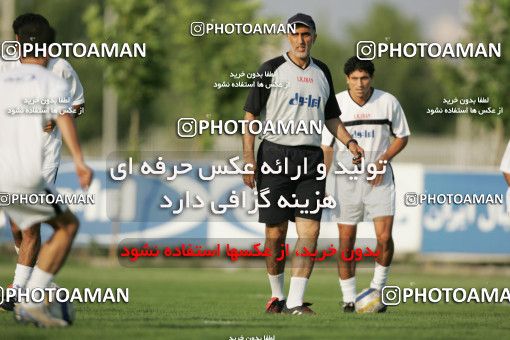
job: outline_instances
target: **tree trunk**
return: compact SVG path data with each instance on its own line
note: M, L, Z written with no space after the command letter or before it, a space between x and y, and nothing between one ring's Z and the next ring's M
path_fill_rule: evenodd
M128 138L129 138L128 145L129 146L128 151L129 155L133 158L133 162L140 162L140 139L139 135L140 131L140 113L137 107L131 110L131 118L129 131Z

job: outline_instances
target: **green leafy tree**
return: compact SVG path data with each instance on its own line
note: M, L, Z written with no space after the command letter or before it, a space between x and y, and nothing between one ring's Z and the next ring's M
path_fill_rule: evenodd
M501 43L502 53L501 58L467 58L455 63L445 63L437 65L436 72L441 78L442 87L446 92L467 98L478 97L489 97L489 106L493 108L498 112L501 106L504 111L499 115L468 115L476 125L491 129L496 138L494 164L500 163L499 156L506 144L505 135L510 134L510 85L508 81L510 77L510 0L481 0L472 2L468 8L472 19L466 27L468 35L464 42L478 44ZM486 109L488 104L477 104L479 109Z
M454 120L449 117L432 117L426 113L428 107L435 107L442 103L442 95L440 91L439 80L435 77L430 64L427 60L416 58L391 58L385 55L373 60L376 69L374 81L375 86L396 96L404 109L411 131L432 134L444 133L453 127ZM402 15L392 5L378 4L373 6L365 19L349 27L349 35L351 39L351 56L355 54L356 42L364 40L372 41L376 43L400 43L419 42L423 41L418 28L416 21Z
M497 110L501 106L504 110L504 114L480 117L479 121L492 128L498 137L498 150L503 149L505 132L510 135L510 85L509 81L510 77L510 0L482 0L472 2L470 8L472 19L468 27L469 41L476 43L481 42L486 44L491 43L500 43L502 48L502 54L500 58L473 58L467 59L463 69L466 83L466 92L471 95L475 94L489 97L489 105Z
M164 97L162 103L167 103L166 121L172 120L174 122L181 117L193 117L199 119L242 119L242 108L249 90L240 88L224 88L218 89L213 86L217 82L230 82L236 80L229 77L231 73L252 72L256 71L261 61L260 55L268 40L277 41L274 37L267 38L257 35L234 34L230 35L222 34L198 36L191 36L190 27L191 22L218 23L264 23L255 16L260 4L250 1L230 1L226 0L189 2L185 0L173 0L169 5L170 10L166 20L170 34L165 38L171 50L168 60L169 76L169 88L163 93ZM200 141L201 147L208 149L213 147L213 137L205 135Z
M166 36L165 14L167 10L166 4L155 0L106 0L105 5L111 12L109 21L105 24L103 11L100 4L96 3L89 6L84 15L83 19L87 26L87 32L92 42L99 44L103 43L114 44L146 44L146 57L102 58L106 82L114 87L118 93L121 104L120 120L130 121L129 136L129 147L131 151L137 151L139 146L140 122L140 113L143 113L144 120L149 120L150 110L146 110L147 106L154 98L165 82L166 58L166 49L162 37ZM124 112L123 107L128 108Z
M345 44L341 44L330 36L325 32L321 32L319 27L318 35L311 52L312 57L319 59L327 65L330 70L333 80L335 91L338 92L345 89L345 76L343 72L343 66L346 60L352 56L351 48Z

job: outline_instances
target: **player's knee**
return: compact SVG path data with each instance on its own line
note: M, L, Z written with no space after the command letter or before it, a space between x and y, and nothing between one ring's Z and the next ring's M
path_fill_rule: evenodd
M22 236L24 241L26 240L30 240L32 241L40 238L40 224L36 224L31 227L26 229L22 231Z
M17 240L21 241L22 237L22 232L16 224L11 220L11 232L14 239Z
M14 234L21 233L21 231L16 224L14 224L11 220L11 226L10 224L11 230L11 232Z
M356 234L354 233L341 233L339 238L341 243L344 244L350 244L355 242L356 238Z
M69 235L74 239L74 238L78 231L80 223L77 217L73 214L73 215L66 227Z
M393 242L392 236L391 233L383 233L377 236L377 242L383 246L390 246Z
M307 231L303 233L299 233L299 238L303 238L313 240L317 240L319 235L319 230L318 228L316 229L307 230Z
M61 215L60 214L56 220L56 225L53 226L56 230L60 229L65 231L67 235L69 235L70 238L74 239L75 236L79 228L79 221L77 217L71 212L68 210Z
M351 241L340 240L339 250L342 251L350 251L354 250L355 245L355 241L351 242Z
M287 223L279 223L281 224L270 225L266 225L266 232L265 232L267 240L271 240L275 242L280 242L286 238L287 230Z
M27 233L23 233L22 243L21 243L23 247L39 247L41 243L41 240L40 233L35 233L33 232Z

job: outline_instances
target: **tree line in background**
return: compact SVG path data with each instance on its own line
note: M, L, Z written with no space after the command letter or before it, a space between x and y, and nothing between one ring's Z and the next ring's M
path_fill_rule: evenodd
M78 73L85 89L86 99L86 119L81 119L78 125L80 136L84 141L100 139L102 131L102 89L105 82L114 87L119 95L119 138L125 140L143 138L155 128L167 128L169 144L175 137L175 121L181 117L194 117L198 119L242 119L244 102L249 89L227 88L215 89L214 82L231 81L230 72L255 72L267 51L283 52L284 37L249 35L213 35L194 37L190 35L190 23L195 21L212 22L285 22L286 18L259 18L260 4L252 1L124 0L99 0L86 2L67 0L18 0L16 14L35 12L43 14L57 30L57 42L146 42L148 57L128 59L73 59L69 60ZM441 106L444 97L481 95L489 96L493 107L501 106L510 111L510 64L508 59L510 44L510 0L480 0L472 3L470 12L472 19L466 28L469 35L466 42L501 42L504 49L502 59L470 59L454 62L444 60L376 58L375 86L394 94L403 106L413 133L438 135L454 133L456 115L431 116L426 113L428 107ZM362 40L378 42L416 42L425 41L416 22L389 5L377 4L368 11L366 19L348 25L347 41L339 42L325 32L319 31L317 42L312 51L313 56L322 60L330 67L337 92L346 88L343 66L346 59L354 54L356 42ZM510 115L507 111L502 117L471 117L479 122L490 126L503 137L510 132ZM211 148L211 139L205 136L201 143L202 148ZM111 12L105 24L105 7Z

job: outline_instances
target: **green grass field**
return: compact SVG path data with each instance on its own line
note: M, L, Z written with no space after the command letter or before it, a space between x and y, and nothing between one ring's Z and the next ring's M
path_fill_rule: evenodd
M264 305L270 294L264 269L191 269L157 268L149 269L114 267L94 267L72 262L62 270L56 281L63 287L130 287L129 304L75 304L77 311L77 319L74 325L66 329L47 330L16 324L11 313L0 313L1 332L0 338L5 339L75 339L122 338L157 339L222 339L256 337L263 339L264 335L274 335L276 339L341 339L353 338L376 339L443 339L447 338L468 339L510 338L510 304L416 304L410 303L391 308L384 314L360 315L339 313L340 296L336 272L332 269L318 269L314 273L308 287L306 300L315 303L312 307L319 315L299 317L284 315L267 315L263 313ZM494 276L424 274L417 270L399 273L396 267L388 283L408 287L509 287L510 277ZM4 262L0 264L0 280L4 284L11 281L12 264ZM372 274L366 271L358 275L358 290L367 286Z

